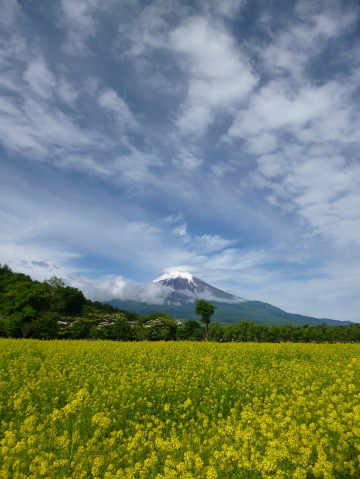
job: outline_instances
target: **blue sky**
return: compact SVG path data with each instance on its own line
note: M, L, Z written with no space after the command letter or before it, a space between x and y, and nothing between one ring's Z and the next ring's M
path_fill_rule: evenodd
M244 0L153 1L127 0L68 0L44 2L0 0L0 262L40 280L57 274L96 300L127 296L136 283L147 282L170 270L187 270L214 285L248 299L259 299L294 313L345 320L360 321L360 107L360 10L357 1L313 0L286 1Z

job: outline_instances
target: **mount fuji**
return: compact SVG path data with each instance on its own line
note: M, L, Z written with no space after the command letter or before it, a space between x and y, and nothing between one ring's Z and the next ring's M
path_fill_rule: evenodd
M245 299L221 290L207 283L188 272L176 271L163 275L146 284L139 287L143 292L150 291L157 294L158 302L148 300L118 299L107 302L116 307L139 314L149 314L153 312L164 312L181 321L194 320L200 319L194 314L194 302L198 299L203 299L212 302L217 309L212 320L224 323L234 323L244 320L248 320L258 324L277 325L290 324L300 326L308 325L325 324L334 326L339 325L350 324L345 322L329 319L317 318L289 313L267 303ZM140 295L146 299L146 294Z
M186 302L193 302L197 299L206 299L214 301L222 301L226 302L237 303L245 300L212 286L188 272L178 271L165 274L152 281L152 283L162 285L172 289L167 299L167 302L171 302L172 300Z

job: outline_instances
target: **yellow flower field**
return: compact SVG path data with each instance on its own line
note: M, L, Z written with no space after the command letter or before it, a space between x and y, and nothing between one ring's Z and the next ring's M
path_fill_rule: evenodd
M244 478L308 479L313 478L360 478L360 344L323 344L187 343L183 342L153 343L132 343L85 341L47 341L0 339L0 479L71 478L82 479L199 478L203 479Z

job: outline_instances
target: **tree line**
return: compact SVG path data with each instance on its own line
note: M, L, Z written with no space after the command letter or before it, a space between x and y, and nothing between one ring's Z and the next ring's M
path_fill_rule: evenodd
M218 322L211 322L211 317L214 312L214 305L203 300L197 300L194 313L201 316L201 321L190 320L183 323L162 312L142 315L122 310L109 305L87 299L79 289L65 285L63 280L54 276L43 282L34 281L29 276L22 273L15 273L6 265L0 267L0 336L18 338L59 339L97 339L139 341L144 340L154 341L159 340L189 340L200 341L205 339L221 342L239 341L270 342L360 342L360 324L338 326L312 325L302 327L290 325L280 326L270 326L244 321L234 324L223 325Z

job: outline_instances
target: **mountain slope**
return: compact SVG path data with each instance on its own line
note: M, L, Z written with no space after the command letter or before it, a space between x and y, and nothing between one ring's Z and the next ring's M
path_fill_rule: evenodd
M183 300L192 300L201 298L204 299L209 298L209 300L231 302L237 303L245 300L216 288L187 272L172 272L168 274L165 274L152 281L152 283L162 285L172 289L173 291L169 293L168 301L174 298L178 300L183 295Z
M344 325L350 323L328 319L318 318L288 313L267 303L259 301L249 301L216 288L187 272L174 272L160 276L151 283L169 289L169 293L166 297L164 304L149 304L144 302L117 300L112 300L108 304L140 314L148 314L152 312L165 312L177 319L183 321L194 319L199 319L194 312L194 303L196 299L204 299L213 303L217 308L212 320L224 323L233 323L244 320L248 320L258 324L277 325L292 324L297 326L322 324L333 325Z

